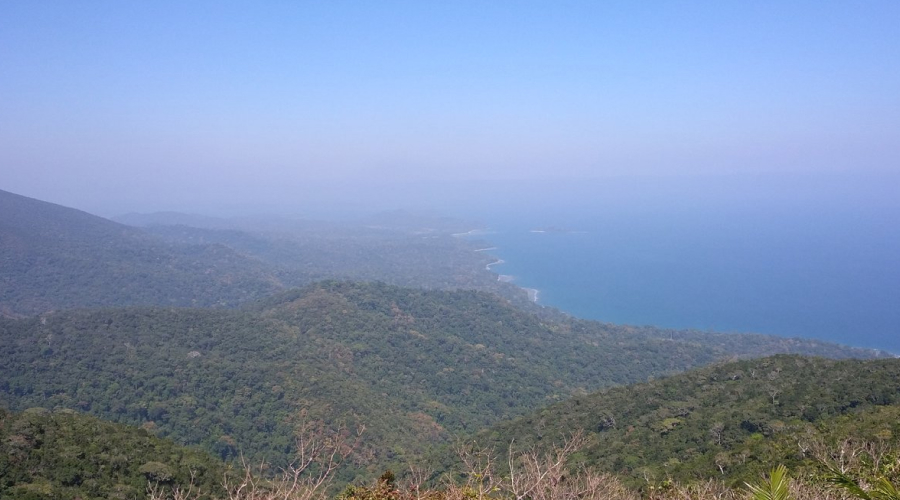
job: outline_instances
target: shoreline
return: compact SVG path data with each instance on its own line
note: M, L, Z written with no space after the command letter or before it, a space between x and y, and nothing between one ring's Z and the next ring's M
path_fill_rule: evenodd
M461 238L469 236L488 234L492 231L488 228L476 228L465 232L455 233L451 233L451 236Z
M534 303L538 302L540 290L533 288L523 287L516 285L527 293L529 300ZM498 274L497 281L505 283L513 283L516 278L512 275ZM504 264L506 260L498 259L486 265L485 270L492 272L490 267L497 265ZM477 250L476 251L494 250L496 247Z
M572 237L557 236L540 227L511 229L499 227L467 250L479 252L473 258L473 271L480 264L493 273L491 278L481 277L486 286L512 298L514 303L525 306L524 297L534 304L555 308L571 316L609 323L642 325L647 324L662 325L670 328L707 330L709 323L715 321L718 331L759 332L789 338L793 335L839 344L850 345L900 358L900 348L890 349L890 338L875 335L852 338L845 333L835 333L828 329L815 333L803 330L787 333L783 332L773 333L779 325L756 329L746 326L751 322L743 312L710 314L698 320L699 313L691 316L680 311L668 318L661 314L646 313L639 309L632 311L607 311L599 305L572 299L581 297L573 294L566 302L552 292L566 283L558 271L572 272L567 255L580 257L592 249L601 235L598 231L572 231ZM542 301L548 298L538 289L527 285L540 285L552 288L550 302L545 305ZM574 282L581 294L594 289L595 284L587 280L583 283ZM566 264L554 269L549 261L561 259ZM497 254L509 256L513 261L504 262ZM516 267L520 261L531 262L531 266ZM525 273L526 281L516 277L517 273ZM556 255L548 250L566 251L561 255ZM525 296L505 283L525 291ZM502 263L511 264L502 268L496 266ZM533 281L538 276L544 276L543 280ZM532 274L532 270L549 272ZM641 243L636 249L646 249ZM613 282L621 277L613 276ZM602 285L604 291L610 285ZM636 303L632 298L629 303Z
M485 266L485 270L490 271L492 266L499 265L504 263L506 262L502 259L497 259L496 261L489 263Z
M537 303L539 299L540 290L535 288L531 288L514 285L526 292L529 300L533 303ZM497 281L504 283L514 283L516 276L497 273ZM491 269L494 266L503 264L507 261L495 257L496 260L485 265L485 270L489 272L496 272ZM485 230L474 229L467 232L453 234L454 237L463 237L485 232ZM495 246L490 246L471 250L474 252L484 252L499 249Z

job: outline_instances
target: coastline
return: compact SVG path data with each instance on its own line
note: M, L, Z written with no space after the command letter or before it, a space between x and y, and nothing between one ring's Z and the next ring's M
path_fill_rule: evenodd
M588 229L568 234L540 233L546 228L524 226L528 213L510 220L509 226L494 226L488 236L470 237L469 251L476 250L472 270L496 260L498 255L510 259L503 268L496 264L487 267L495 274L481 282L500 280L496 287L508 287L508 282L523 289L531 300L577 317L613 323L707 329L713 326L722 331L762 332L775 335L804 337L883 350L900 357L897 337L888 333L887 319L897 314L884 307L890 301L875 297L860 304L847 302L846 311L811 305L812 315L798 315L771 295L752 293L751 289L773 280L790 285L784 289L803 294L818 305L828 303L820 298L851 296L842 288L812 287L802 279L803 270L788 265L775 274L772 267L760 268L763 262L787 263L771 248L726 244L727 253L709 251L719 246L693 242L702 233L700 224L694 223L685 225L685 238L672 239L664 254L656 246L658 234L632 240L630 228L601 219L593 226L579 214L571 214L571 220L581 221ZM870 276L853 267L851 255L842 251L834 255L844 258L834 269L848 284L869 285L883 291L896 290L896 280L887 280L892 272L874 270ZM684 278L678 270L668 266L659 267L656 258L677 259L687 269L703 269L714 266L729 270L727 276L721 276L721 293L710 293L711 275L697 274L698 287L689 294L684 292ZM756 306L765 306L772 313L760 316L739 303L733 307L723 297L745 294L754 298ZM798 235L784 233L786 240L815 255L814 248ZM865 333L848 334L849 327L842 327L852 316L854 324L865 325ZM649 277L652 269L654 278L650 287L628 276ZM725 236L741 234L738 228L723 228ZM604 281L581 278L592 274L604 275ZM614 291L624 286L632 287L628 296ZM525 296L515 290L519 304L525 303ZM538 285L545 288L535 293L526 288ZM889 256L879 251L880 258ZM801 219L788 218L793 223Z
M524 287L516 285L527 293L529 300L534 303L537 303L539 299L540 289ZM473 229L467 232L451 234L455 237L464 237L482 234L486 234L490 232L489 230L477 229ZM513 283L516 276L497 273L497 281L505 283ZM489 272L494 272L491 267L503 264L507 261L500 258L493 257L497 259L485 265L485 270ZM472 252L485 252L499 249L495 246L473 249Z
M518 286L527 293L530 301L534 303L538 302L540 290L538 289ZM497 281L505 283L513 283L515 279L514 275L498 274ZM498 259L486 265L485 270L492 272L491 269L492 266L504 264L505 260L497 258ZM487 249L475 250L476 252L479 251L492 250L497 248L495 247Z
M485 266L485 270L490 271L492 266L499 265L504 263L506 262L502 259L497 259L496 261L489 263Z
M481 228L475 228L477 229L472 229L468 231L459 233L451 233L451 236L456 237L463 237L479 235L488 234L491 232L489 229Z

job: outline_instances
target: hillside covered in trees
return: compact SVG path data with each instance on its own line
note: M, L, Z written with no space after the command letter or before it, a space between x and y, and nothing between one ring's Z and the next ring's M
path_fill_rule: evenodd
M155 437L144 429L107 422L71 411L53 413L43 409L30 409L18 414L0 410L0 498L24 498L68 500L80 498L130 499L144 497L149 484L186 487L192 483L207 494L219 497L224 496L223 479L227 469L225 464L204 452L179 446L170 441Z
M717 478L738 486L757 478L775 464L785 464L801 473L814 474L832 454L849 453L851 447L868 442L885 452L900 434L900 360L834 360L783 355L721 364L631 386L612 388L560 402L480 433L475 441L504 451L512 441L521 450L534 446L544 450L564 442L577 430L585 430L587 440L569 465L576 468L582 466L628 476L632 485L658 484L670 478L683 483Z
M0 284L0 314L10 316L29 315L60 308L145 304L184 306L233 306L250 299L262 297L283 288L276 275L259 262L222 245L173 246L142 231L76 210L0 191Z
M699 369L646 384L617 388L567 402L480 434L444 465L443 473L426 482L428 468L420 458L398 473L386 472L377 480L358 477L351 486L344 483L351 476L333 474L355 447L353 433L335 435L314 424L297 429L293 467L283 470L244 462L228 466L204 453L152 436L151 426L133 427L109 423L68 410L29 409L21 413L0 412L0 498L152 498L313 499L337 495L346 500L412 500L425 497L437 500L501 500L515 498L654 499L746 498L748 484L767 492L780 488L795 498L840 499L848 496L828 484L848 485L861 479L869 486L883 479L898 483L896 434L900 431L896 360L838 361L792 356L778 356ZM762 480L764 473L787 463L791 476ZM824 375L812 391L805 375Z
M199 444L226 460L241 454L285 464L292 449L293 418L302 411L315 421L366 427L366 447L360 451L359 466L371 473L419 457L429 446L570 397L607 386L646 380L735 356L760 356L782 351L831 356L871 356L875 353L820 342L753 335L723 335L617 327L588 321L546 322L486 293L470 291L427 291L375 284L327 282L272 297L241 310L160 309L130 308L59 312L26 319L0 319L0 343L7 347L0 354L0 404L12 409L35 407L78 409L110 420L142 426L186 444Z

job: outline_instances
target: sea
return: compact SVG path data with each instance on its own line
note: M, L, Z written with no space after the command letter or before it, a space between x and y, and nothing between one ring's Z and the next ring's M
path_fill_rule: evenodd
M472 192L470 214L479 216L486 230L468 236L503 262L490 270L511 277L517 285L538 290L537 303L558 308L575 316L615 323L732 332L751 332L818 339L900 353L900 176L883 173L867 175L779 175L682 178L631 177L593 180L589 182L490 183Z

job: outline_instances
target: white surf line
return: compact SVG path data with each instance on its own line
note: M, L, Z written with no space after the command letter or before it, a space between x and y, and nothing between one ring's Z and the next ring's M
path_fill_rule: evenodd
M490 263L485 266L485 269L489 271L492 269L489 269L493 266L505 263L506 262L502 259L498 259L495 261Z

